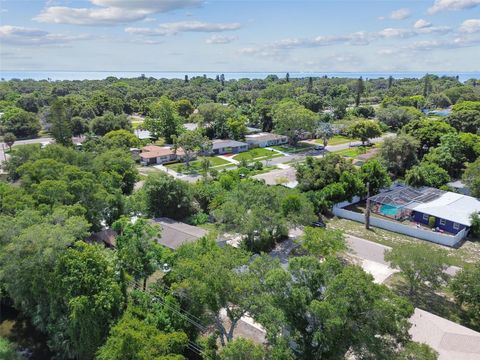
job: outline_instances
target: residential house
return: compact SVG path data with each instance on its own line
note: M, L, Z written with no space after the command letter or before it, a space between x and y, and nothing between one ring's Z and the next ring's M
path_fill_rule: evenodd
M157 240L160 244L173 250L177 249L177 248L183 244L193 242L207 235L207 231L199 227L193 226L168 218L163 217L154 219L154 222L161 226L161 237Z
M280 135L272 133L262 132L262 133L247 135L245 137L246 142L252 147L260 147L262 148L270 146L280 145L288 143L288 136Z
M184 151L180 148L175 151L172 147L162 147L154 145L149 145L142 148L140 155L141 162L147 165L158 164L162 164L175 161L182 159L185 155Z
M470 189L465 183L460 180L455 180L457 181L450 182L446 184L446 185L451 188L456 192L465 195L469 195L471 194Z
M416 223L425 225L439 231L455 235L465 229L468 231L471 224L470 216L474 213L480 213L480 200L466 195L450 192L428 187L414 188L402 185L396 185L394 188L371 197L370 198L371 208L374 213L397 220L408 219Z
M223 140L217 139L212 141L212 147L210 153L215 155L230 154L235 154L249 150L249 145L246 143L233 140Z

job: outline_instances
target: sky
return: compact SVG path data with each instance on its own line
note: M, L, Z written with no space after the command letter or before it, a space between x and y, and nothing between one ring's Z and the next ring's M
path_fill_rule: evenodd
M480 0L416 0L404 1L382 0L371 1L351 0L208 0L0 0L0 70L7 71L21 70L36 71L54 70L71 71L180 71L243 72L256 71L325 72L348 71L352 72L455 71L463 72L480 70Z

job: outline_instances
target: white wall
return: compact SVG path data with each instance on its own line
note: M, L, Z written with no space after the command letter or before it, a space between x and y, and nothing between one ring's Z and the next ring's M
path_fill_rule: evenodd
M446 235L421 228L417 228L401 224L400 222L386 220L371 216L370 219L370 223L372 226L403 234L447 246L454 247L465 237L466 233L465 229L461 231L455 236ZM344 218L363 223L365 222L365 215L363 214L343 209L342 207L350 205L350 203L345 202L335 205L332 212L336 217ZM348 205L339 206L346 203Z

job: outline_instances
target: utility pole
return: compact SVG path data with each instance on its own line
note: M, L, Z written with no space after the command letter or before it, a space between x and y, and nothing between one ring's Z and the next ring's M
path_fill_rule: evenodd
M371 183L367 182L367 198L366 203L365 222L365 227L368 231L370 228L370 184Z

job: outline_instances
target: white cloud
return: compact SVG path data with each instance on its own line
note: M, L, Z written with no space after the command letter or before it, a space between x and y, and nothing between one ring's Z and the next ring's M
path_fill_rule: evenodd
M447 49L451 49L476 46L480 43L480 38L469 38L460 36L455 38L449 39L443 39L441 40L437 39L433 40L419 41L412 44L407 48L409 49L419 51L426 51L440 48Z
M416 33L410 29L402 28L386 28L378 32L378 35L383 38L408 38L416 35Z
M418 19L414 24L414 28L417 29L421 29L429 27L433 26L432 25L431 23L423 19Z
M407 8L400 8L402 9L395 10L391 12L388 16L382 16L378 18L381 20L389 19L392 20L403 20L410 17L412 14L411 10Z
M465 20L461 25L459 31L465 33L473 33L480 32L480 19L468 19L470 20Z
M76 40L85 40L90 37L86 35L75 35L55 34L45 31L37 29L18 26L4 25L0 27L0 39L3 43L7 44L31 46L34 45L50 45L55 44L60 45L69 43Z
M461 10L473 8L480 5L480 0L435 0L434 4L428 9L428 14L435 14L444 11Z
M197 21L182 21L180 22L164 23L155 28L145 28L129 27L125 29L126 33L150 36L158 36L173 35L182 32L220 32L236 30L240 28L242 24L236 23L209 23Z
M77 8L61 6L50 6L46 8L38 15L33 19L37 21L48 23L83 25L113 25L146 19L150 15L181 9L200 6L205 0L89 0L96 7L89 8Z
M234 36L233 36L213 35L205 40L206 43L209 44L225 44L230 43L236 40L238 38Z

